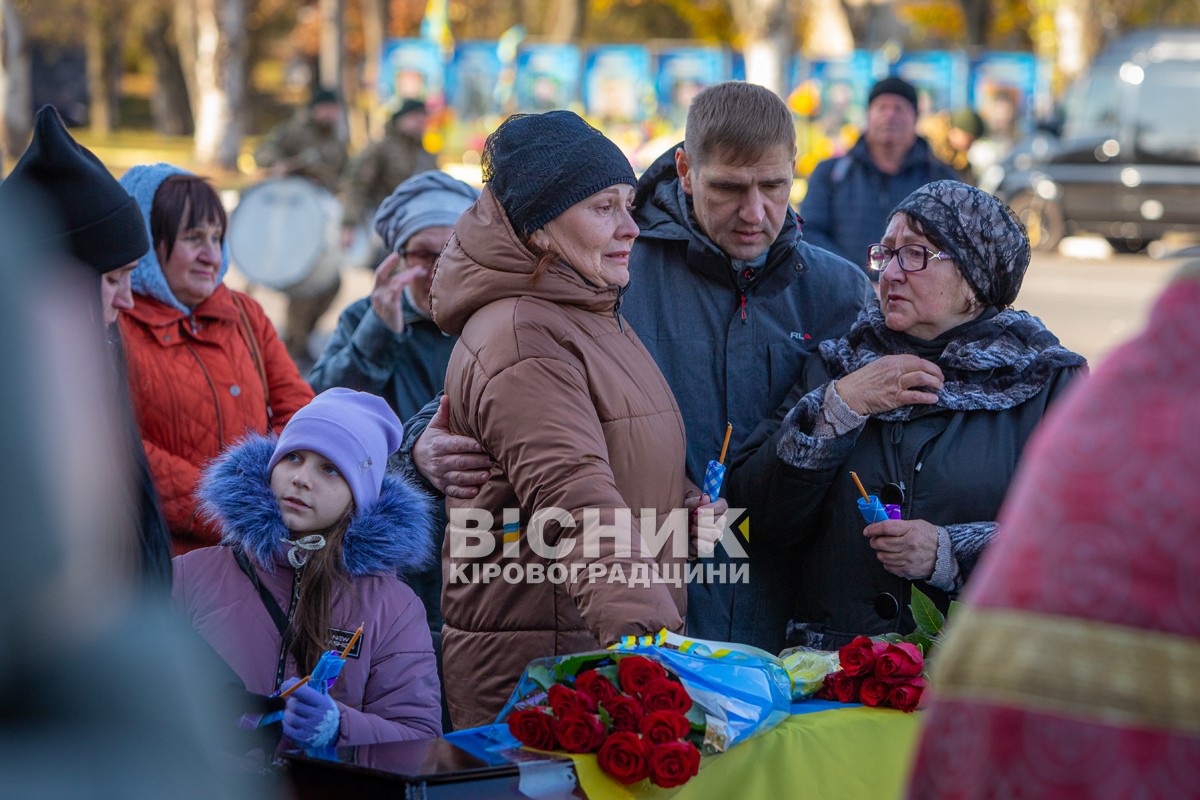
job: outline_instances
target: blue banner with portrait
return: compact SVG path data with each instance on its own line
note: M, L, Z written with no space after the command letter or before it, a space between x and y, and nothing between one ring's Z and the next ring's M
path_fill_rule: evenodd
M691 100L703 88L729 79L731 74L731 60L728 52L719 47L673 47L661 49L657 54L655 86L659 116L682 129Z
M1038 111L1043 111L1051 96L1049 83L1050 69L1032 53L993 53L981 57L972 64L969 104L983 119L989 137L1015 139L1028 132L1027 128Z
M926 116L943 111L953 111L966 105L968 101L967 89L969 66L966 56L960 52L928 51L907 53L900 57L895 69L896 74L913 85L917 90L919 115Z
M447 102L461 121L471 121L501 114L500 99L497 95L497 82L501 69L497 41L464 41L456 45L447 80Z
M813 84L817 93L816 116L818 126L827 136L834 137L846 129L861 130L865 124L867 100L873 77L874 60L872 54L863 50L856 50L849 57L842 59L815 61L807 65L807 77ZM805 74L802 67L800 73Z
M640 44L595 46L589 50L586 57L583 90L584 107L588 115L604 123L620 123L643 122L654 111L654 87L651 78L651 59L649 49Z
M386 107L397 107L402 100L408 98L422 99L431 104L439 104L444 101L445 81L445 69L440 46L434 41L427 39L390 39L384 43L378 88L380 104Z
M568 108L576 103L580 93L581 71L581 56L579 48L570 44L523 44L517 55L514 93L518 112L539 113L556 109Z

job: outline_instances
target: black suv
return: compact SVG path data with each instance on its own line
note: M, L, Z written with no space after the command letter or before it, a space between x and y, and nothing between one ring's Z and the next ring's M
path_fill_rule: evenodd
M982 178L980 185L1007 201L1026 223L1035 250L1053 250L1064 235L1080 232L1101 234L1120 252L1137 252L1169 230L1200 234L1200 29L1148 29L1130 33L1104 51L1068 91L1057 119L1043 127Z

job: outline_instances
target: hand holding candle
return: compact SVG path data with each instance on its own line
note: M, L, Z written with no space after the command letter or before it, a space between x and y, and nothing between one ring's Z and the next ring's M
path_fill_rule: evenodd
M718 499L722 486L726 468L723 462L726 455L732 430L732 423L727 423L723 446L718 460L708 462L702 489L703 493L709 497L710 502Z

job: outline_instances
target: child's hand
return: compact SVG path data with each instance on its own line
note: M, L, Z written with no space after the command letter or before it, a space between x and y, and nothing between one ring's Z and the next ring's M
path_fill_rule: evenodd
M282 724L284 734L294 741L308 748L317 748L332 744L337 737L340 725L340 712L336 703L327 695L319 692L309 685L304 685L291 694L286 700L286 706ZM286 691L299 681L293 677L283 684L280 691Z

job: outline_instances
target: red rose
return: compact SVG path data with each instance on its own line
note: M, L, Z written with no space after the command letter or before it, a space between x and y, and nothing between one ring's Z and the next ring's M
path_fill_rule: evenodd
M674 711L684 714L692 707L692 700L682 685L667 678L659 678L649 683L642 692L642 701L647 712L660 711Z
M554 719L549 709L543 706L516 711L511 714L507 721L508 727L513 736L526 746L544 750L551 750L555 748Z
M683 741L674 741L654 746L649 756L649 770L651 782L660 787L668 788L682 785L698 773L700 758L699 750L691 743Z
M613 731L624 731L636 733L640 730L644 712L642 707L637 699L626 695L618 695L601 703L601 705L608 714L610 718Z
M641 731L646 740L652 745L656 745L681 739L688 734L691 728L690 723L684 715L674 711L665 711L659 710L646 715L642 721Z
M561 718L565 715L572 712L583 712L590 713L596 711L596 701L588 695L559 684L553 684L548 691L548 701L556 717Z
M595 714L583 712L569 712L554 722L554 734L561 748L569 752L580 753L596 751L604 741L607 732L605 726Z
M863 677L873 674L877 657L886 650L889 645L885 642L876 642L864 636L858 636L839 650L839 658L842 669L853 677Z
M626 732L616 732L607 737L597 754L597 762L602 770L623 784L632 784L649 776L649 749L646 743L634 733Z
M924 659L919 647L910 643L889 644L875 663L875 675L882 679L891 679L915 677L920 675L924 667Z
M859 693L861 702L868 706L876 706L885 705L893 686L873 677L867 677L862 680Z
M620 694L619 690L605 677L592 669L577 676L575 683L575 688L593 698L598 702L602 702Z
M860 679L851 676L844 670L839 670L825 676L825 682L828 687L832 698L843 703L857 702L858 698Z
M905 712L912 712L917 708L925 688L925 680L918 677L908 682L892 686L888 699L891 706Z
M658 678L666 678L666 671L660 664L648 658L634 655L622 658L618 663L618 680L621 690L628 694L640 694L650 682Z

